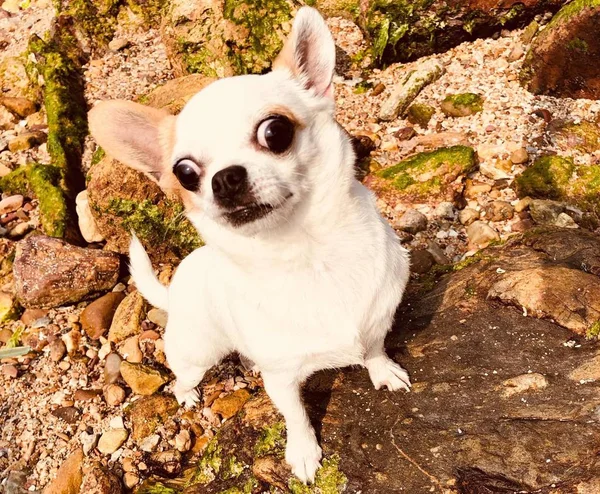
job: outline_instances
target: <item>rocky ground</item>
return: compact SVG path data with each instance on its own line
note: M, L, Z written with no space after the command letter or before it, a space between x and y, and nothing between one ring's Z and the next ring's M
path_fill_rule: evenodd
M57 131L52 87L73 82L48 68L52 47L32 51L30 35L63 32L53 24L56 6L44 1L4 2L0 11L0 189L0 351L2 367L0 374L0 492L88 493L151 492L407 492L521 492L600 493L599 363L597 337L600 330L600 257L599 226L600 103L596 100L534 95L520 83L540 26L535 22L525 29L497 30L493 37L467 42L441 53L374 70L366 34L346 15L327 19L339 49L335 88L339 122L360 142L357 175L378 194L378 204L413 257L411 286L389 341L390 354L409 370L415 387L410 395L373 391L363 370L322 373L308 382L306 398L327 456L311 491L293 480L280 458L284 440L281 420L264 395L260 378L233 356L212 371L201 385L202 403L192 411L179 408L169 391L172 378L162 349L166 313L147 305L127 276L124 256L130 227L135 229L150 249L162 281L168 282L178 260L201 242L183 219L180 204L161 193L153 182L104 157L91 138L78 134L80 174L85 171L87 190L76 196L51 170L61 162L56 140L67 150L71 141ZM128 98L175 112L215 75L229 74L231 66L203 65L204 75L178 76L192 61L169 43L169 25L150 23L130 3L115 16L106 48L60 55L82 75L82 95L90 108L99 99ZM188 25L178 17L177 37ZM552 16L537 17L544 25Z

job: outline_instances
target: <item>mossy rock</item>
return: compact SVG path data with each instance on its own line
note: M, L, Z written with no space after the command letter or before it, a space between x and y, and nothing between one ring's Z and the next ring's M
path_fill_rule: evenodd
M26 56L20 57L3 57L0 63L0 94L6 97L29 98L37 102L40 98L39 88L36 81L32 81L29 79L26 66Z
M52 165L31 164L17 169L0 179L0 191L9 194L19 194L39 199L39 211L43 232L49 236L63 238L67 230L69 213L65 196L61 187L62 175L61 169Z
M438 203L442 201L456 201L461 196L464 186L461 180L457 180L473 170L477 163L476 153L473 148L465 146L454 146L437 149L433 151L420 153L402 161L394 166L382 169L368 176L364 183L393 207L399 203Z
M445 97L441 105L441 110L446 116L459 117L469 116L482 111L484 99L481 95L474 93L462 93L460 94L452 94Z
M553 18L543 31L539 33L533 42L522 66L520 77L522 84L533 93L562 97L600 99L600 67L597 62L600 57L600 40L598 36L598 25L600 21L600 0L573 0L563 7Z
M547 156L537 159L533 165L522 173L515 181L517 193L521 197L529 197L546 199L559 200L572 204L584 211L593 215L596 219L600 219L600 165L576 165L572 158L557 156Z
M360 12L360 0L306 0L305 3L318 9L321 14L327 18L330 17L342 17L353 21L358 19Z
M547 127L547 131L558 148L562 150L567 151L574 148L585 153L593 153L600 150L600 125L598 122L584 121L576 122L557 119L552 121Z
M424 128L428 127L429 122L435 113L435 108L427 104L415 103L410 106L407 111L407 118L410 123L414 124L419 125Z
M555 12L564 4L564 0L535 0L524 3L509 2L505 4L493 3L482 0L457 0L449 3L430 0L366 0L361 3L360 25L371 40L373 57L379 64L410 61L434 53L444 51L466 41L481 37L488 37L501 30L526 26L538 13Z
M185 75L191 73L199 73L211 77L221 77L253 73L263 73L270 68L272 62L282 47L285 39L291 28L291 21L296 11L301 5L298 0L261 0L250 2L246 0L176 0L171 3L162 22L162 35L176 75Z

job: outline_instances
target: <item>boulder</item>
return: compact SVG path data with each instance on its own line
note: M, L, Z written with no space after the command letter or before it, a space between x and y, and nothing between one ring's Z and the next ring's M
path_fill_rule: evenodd
M577 316L585 300L571 308L570 298L561 303L560 297L581 295L577 285L562 277L568 271L597 278L600 273L600 237L583 231L547 230L510 240L506 245L489 248L474 259L458 265L434 284L430 278L411 286L387 341L387 354L408 369L413 382L412 393L391 393L374 389L365 369L355 368L320 372L308 380L303 393L309 416L318 429L324 458L313 486L307 488L292 477L284 461L285 428L281 417L263 392L248 400L240 413L223 424L219 432L208 445L197 467L184 475L188 483L183 493L265 491L319 492L422 493L434 490L465 493L518 492L595 492L600 466L593 455L600 441L597 415L600 404L600 364L598 341L588 342L553 319L561 310ZM511 302L489 297L490 288L534 266L554 275L554 279L531 288L556 303L554 313L542 318ZM183 479L163 479L159 483L174 487ZM555 298L552 292L564 282L565 288Z
M291 29L291 21L301 2L294 0L279 0L257 3L244 0L229 0L224 2L212 0L174 0L169 7L161 25L162 37L175 72L178 76L194 73L200 73L206 76L219 78L234 75L264 72L270 68L271 64L283 45L283 41Z
M600 20L600 3L596 0L574 0L564 6L534 40L523 64L520 76L523 85L535 94L544 94L559 97L600 99L600 67L597 62L600 56L600 41L597 27Z
M59 239L39 235L30 237L18 243L16 251L13 269L17 297L23 306L29 308L47 308L80 301L89 296L112 288L117 282L120 266L119 256L111 252L75 247Z
M462 196L466 174L473 170L477 163L476 153L471 147L459 145L450 147L440 148L434 151L420 153L406 159L395 165L375 172L366 177L365 184L387 202L393 208L400 203L408 204L421 203L427 203L436 204L443 201L455 202Z

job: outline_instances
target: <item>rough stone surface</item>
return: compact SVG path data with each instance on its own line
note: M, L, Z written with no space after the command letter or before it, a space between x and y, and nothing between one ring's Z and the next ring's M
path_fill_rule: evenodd
M129 434L127 430L123 429L110 429L102 434L98 442L97 448L101 453L106 455L110 455L119 449L127 439Z
M600 3L596 0L574 0L561 9L547 26L534 40L523 65L521 79L524 85L531 91L537 94L546 94L562 97L600 99L600 68L596 62L600 56L600 41L597 35L597 27L600 20Z
M120 263L119 257L111 252L81 248L70 245L59 239L39 235L30 237L18 243L14 263L14 273L16 293L22 305L29 308L54 307L70 302L77 302L92 294L112 288L116 284L119 273Z
M158 391L160 387L169 381L169 379L166 374L149 366L141 364L135 364L123 361L120 366L120 371L123 378L135 394L143 395L151 395Z
M417 233L426 229L427 227L427 217L422 213L414 209L410 209L406 211L394 225L397 229L411 233Z
M91 465L84 469L84 475L81 487L80 494L121 494L123 490L120 479L116 475L105 468L98 462L95 462Z
M46 486L42 494L79 494L83 476L82 468L84 457L83 449L79 448L73 452L61 466L57 473L56 478Z
M134 291L126 296L117 306L113 316L108 335L108 340L114 343L118 343L133 335L141 333L141 323L145 316L145 311L146 303L139 291Z
M127 412L132 424L132 439L137 442L154 433L156 429L170 417L176 413L179 407L177 401L172 395L160 394L144 397L134 402Z
M316 487L334 484L335 488L328 492L429 492L455 485L460 493L523 492L591 492L600 473L600 465L591 454L600 442L596 416L600 401L600 367L597 342L587 341L549 320L524 315L520 309L488 298L489 287L529 266L561 267L582 271L591 265L600 270L600 243L597 236L580 232L553 230L510 241L509 245L487 249L470 265L438 280L433 290L424 293L417 284L412 287L387 342L387 354L407 368L413 382L412 393L375 392L365 369L320 372L308 381L304 395L312 421L317 426L324 453L324 466L317 475ZM281 456L284 444L282 419L263 393L246 402L242 412L224 424L218 436L209 444L196 472L195 480L183 491L187 494L217 492L236 487L241 490L253 474L261 491L294 485ZM507 388L520 391L506 397ZM575 338L579 348L567 344Z
M83 237L88 243L101 242L104 238L97 228L95 220L90 210L88 197L86 189L77 195L76 200L76 210L78 218L78 223L80 231Z
M216 80L217 79L200 74L192 74L174 79L155 89L147 95L141 98L144 104L157 108L162 108L168 111L172 114L178 114L189 100L198 92Z
M467 234L469 239L471 243L481 248L487 246L491 242L500 239L499 235L497 231L486 223L482 221L474 221L467 229Z
M216 413L220 414L223 418L227 419L232 417L242 408L244 404L250 397L250 393L244 389L240 389L224 397L216 399L212 406L212 410Z

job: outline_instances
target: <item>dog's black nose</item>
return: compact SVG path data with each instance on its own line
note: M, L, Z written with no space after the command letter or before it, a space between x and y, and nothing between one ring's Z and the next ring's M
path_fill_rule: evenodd
M212 179L212 187L215 198L220 199L231 199L242 194L247 190L248 180L247 170L243 166L237 165L232 165L216 173Z

